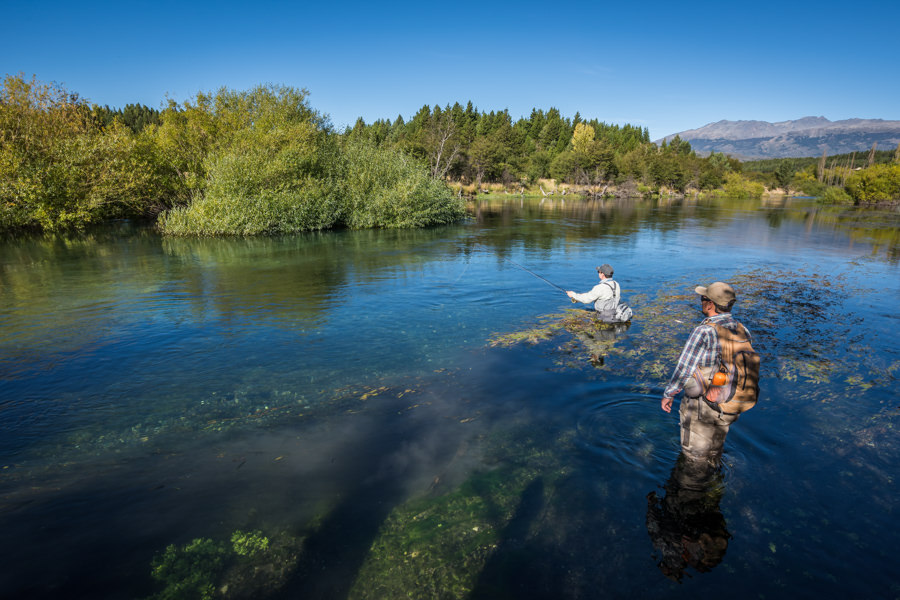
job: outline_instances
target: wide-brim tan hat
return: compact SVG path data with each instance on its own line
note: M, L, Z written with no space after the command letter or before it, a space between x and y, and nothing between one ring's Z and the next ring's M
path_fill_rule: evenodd
M695 292L700 295L708 298L718 305L722 306L726 306L730 303L736 300L736 295L734 289L727 283L717 281L705 287L699 286L695 287Z

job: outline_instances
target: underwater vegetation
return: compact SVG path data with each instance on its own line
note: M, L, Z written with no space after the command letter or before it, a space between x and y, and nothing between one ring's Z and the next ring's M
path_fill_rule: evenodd
M512 522L523 510L524 504L545 508L556 491L556 486L568 473L554 447L572 445L571 433L563 433L550 442L539 440L527 431L510 430L486 439L485 468L477 471L455 489L443 495L414 498L396 507L387 518L371 548L349 595L350 599L411 597L415 590L415 597L465 598L470 596L487 564L507 535ZM520 532L521 536L528 538L529 532Z
M734 310L736 318L746 324L753 336L754 345L765 358L763 366L766 375L782 380L818 384L831 383L838 377L847 385L863 391L886 383L899 366L878 359L860 335L852 333L861 320L845 307L846 295L833 293L845 284L842 277L830 277L826 283L819 274L796 271L759 271L735 274L727 279L738 290L739 298ZM695 281L674 282L666 289L684 289L684 293L661 293L652 299L644 295L633 295L629 300L636 308L633 328L618 327L598 321L590 311L571 309L563 313L542 316L533 328L491 336L490 346L507 348L520 344L535 345L552 340L554 345L547 349L559 366L579 369L590 363L596 367L608 366L591 358L600 355L614 360L616 370L637 374L638 383L644 386L659 385L668 379L690 331L702 320L693 291Z
M761 384L764 390L757 410L766 408L766 388L777 392L780 411L807 411L818 430L840 442L878 437L878 448L899 451L893 433L897 419L897 406L885 405L884 397L872 398L872 404L881 407L871 414L866 410L836 402L836 393L858 397L896 386L900 361L873 349L871 335L849 305L852 298L874 292L854 287L852 291L844 276L831 274L826 280L820 274L798 270L758 270L736 273L727 278L739 293L734 315L751 330L754 348L762 355ZM658 392L667 381L690 331L702 320L692 288L699 282L687 280L666 285L665 290L684 290L684 293L661 292L655 298L639 295L628 297L636 315L628 331L616 331L592 318L589 311L571 310L541 317L533 328L492 336L490 346L509 348L518 344L542 345L558 368L573 369L597 368L601 377L605 371L628 373L640 393Z
M60 439L35 449L29 458L3 467L6 481L31 478L41 470L51 474L58 469L70 470L81 461L88 461L111 451L121 452L127 449L156 453L167 453L170 446L186 436L218 436L251 428L264 428L290 423L306 422L340 413L351 413L360 410L368 400L386 397L398 399L415 394L415 389L383 384L377 380L368 385L343 385L333 389L323 389L319 397L313 398L294 390L287 389L260 393L254 389L253 381L225 396L212 391L208 397L187 403L180 397L171 399L178 412L148 414L144 420L118 427L99 421L94 426L80 428ZM168 399L160 397L159 404L164 404ZM408 380L403 382L408 385L419 383Z
M281 533L271 539L258 530L247 532L237 530L231 535L229 543L208 538L197 538L182 546L170 545L152 561L152 577L163 586L163 590L152 596L153 600L225 599L254 598L270 594L282 587L296 566L303 541Z

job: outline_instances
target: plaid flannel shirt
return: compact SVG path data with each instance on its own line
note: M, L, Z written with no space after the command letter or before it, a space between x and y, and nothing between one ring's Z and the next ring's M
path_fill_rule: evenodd
M679 358L673 374L664 392L664 397L671 398L681 392L688 379L694 372L697 367L706 367L715 365L719 353L717 336L714 324L722 325L728 329L735 329L737 324L730 313L711 316L693 330ZM745 329L750 339L750 331Z

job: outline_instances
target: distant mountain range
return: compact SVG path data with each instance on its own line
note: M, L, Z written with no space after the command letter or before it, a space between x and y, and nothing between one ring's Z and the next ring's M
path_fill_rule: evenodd
M877 142L879 150L889 150L897 147L900 142L900 121L891 121L879 119L852 119L832 121L824 117L805 117L800 119L773 123L762 121L718 121L696 129L684 131L662 138L668 141L677 135L688 141L698 154L706 155L712 152L724 153L740 159L822 156L823 150L829 155L863 151L867 151Z

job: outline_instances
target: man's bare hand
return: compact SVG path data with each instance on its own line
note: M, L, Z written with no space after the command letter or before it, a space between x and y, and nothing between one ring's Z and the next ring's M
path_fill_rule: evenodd
M673 398L664 397L661 402L661 407L664 412L670 413L672 406L673 402Z

